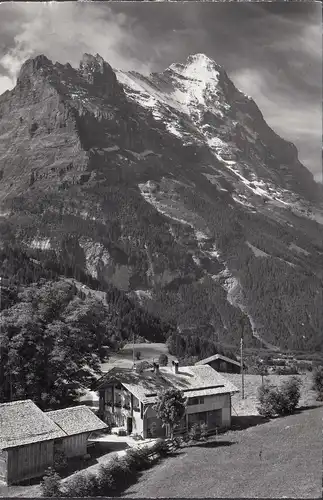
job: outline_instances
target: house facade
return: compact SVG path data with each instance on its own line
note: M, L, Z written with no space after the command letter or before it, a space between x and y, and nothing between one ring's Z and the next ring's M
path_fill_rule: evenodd
M219 372L230 373L240 373L241 369L241 365L239 362L221 355L219 354L214 355L199 361L196 364L197 366L202 365L209 365L215 370Z
M54 466L54 458L56 450L64 450L68 457L72 457L86 454L87 440L91 432L108 428L88 407L81 406L50 412L44 412L40 409L30 400L24 400L0 404L0 480L8 485L43 476L47 468Z
M187 406L185 416L180 425L180 430L184 431L196 423L205 423L209 429L231 427L231 394L238 391L234 386L209 366L197 366L179 367L175 362L173 368L155 366L153 370L147 370L142 373L138 373L134 370L127 369L113 368L98 381L100 416L110 427L121 427L129 434L138 434L145 438L154 437L162 437L166 436L166 430L153 407L158 399L158 394L163 391L172 388L180 389L187 400Z

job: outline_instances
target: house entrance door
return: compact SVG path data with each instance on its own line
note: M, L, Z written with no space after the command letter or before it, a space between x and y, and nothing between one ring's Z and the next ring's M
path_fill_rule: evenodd
M127 433L130 434L132 433L133 427L132 417L127 417Z

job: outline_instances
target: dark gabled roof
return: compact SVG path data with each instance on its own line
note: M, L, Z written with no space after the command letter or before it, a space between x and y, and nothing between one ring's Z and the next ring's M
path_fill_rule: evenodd
M49 417L30 400L22 400L13 402L0 404L0 449L5 449L39 442L52 440L66 436L64 431L57 426Z
M57 425L64 431L65 435L69 436L106 429L107 425L100 419L96 416L90 408L84 405L74 407L46 412L46 415Z
M194 364L197 365L204 365L215 360L220 359L227 362L235 365L239 367L242 365L239 362L229 358L220 354L216 354L214 355L199 361Z

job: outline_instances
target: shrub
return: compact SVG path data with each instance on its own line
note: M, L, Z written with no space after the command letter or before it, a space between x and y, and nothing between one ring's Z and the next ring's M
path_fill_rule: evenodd
M158 359L158 362L160 366L167 366L168 364L168 357L165 353L161 353Z
M132 458L125 456L120 457L115 467L112 472L112 477L113 475L116 485L117 489L122 488L125 483L129 484L137 475L138 468L134 466L134 462Z
M111 473L110 467L105 465L101 465L98 472L96 480L97 484L96 487L96 491L98 496L113 496L113 493L116 487L114 479Z
M201 438L201 429L199 425L200 424L193 424L191 428L189 429L188 434L191 441L199 441Z
M55 468L49 468L46 472L40 485L42 496L47 497L57 497L61 496L60 483L61 485L61 479L59 475L54 469Z
M157 453L159 456L164 457L168 455L170 451L168 443L164 440L162 439L158 439L154 444L151 449L153 453L154 452Z
M64 484L62 488L64 498L65 497L86 497L93 496L97 489L97 479L95 475L91 473L86 473L82 472L70 477Z
M301 393L300 390L302 384L301 380L297 377L294 376L288 380L284 381L281 386L280 389L282 396L282 400L283 404L282 407L281 414L292 414L295 410L299 402Z
M201 435L201 439L203 440L207 440L208 436L208 428L207 424L203 423L202 423L200 427Z
M150 460L149 455L151 454L151 450L146 446L139 448L133 448L128 450L125 457L125 460L128 465L134 469L138 471L143 470L149 467L150 465Z
M54 457L54 469L59 472L60 471L64 470L67 466L68 462L67 457L64 451L62 450L55 450Z
M323 366L318 366L313 373L312 378L313 386L312 384L312 389L316 392L318 401L322 401L323 399Z
M258 388L258 395L259 405L257 408L260 415L267 417L272 417L275 415L281 415L292 414L295 410L298 404L300 397L300 391L301 383L300 379L296 377L292 377L292 378L282 383L280 387L266 384Z
M277 409L279 402L278 388L274 386L268 385L270 384L266 384L258 388L258 397L259 405L257 409L260 415L266 417L271 417L275 415L275 409Z
M296 365L288 365L286 366L279 366L275 369L275 373L278 375L296 375L298 374L298 370Z

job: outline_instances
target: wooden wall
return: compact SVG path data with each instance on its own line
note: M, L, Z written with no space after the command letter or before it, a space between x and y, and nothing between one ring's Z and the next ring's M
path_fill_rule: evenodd
M87 453L87 441L90 433L83 433L72 436L67 437L62 439L60 443L61 447L65 453L68 458L72 457L83 456Z
M6 484L7 480L7 451L3 450L0 450L0 481L4 481Z
M240 373L240 368L238 365L232 364L223 360L216 359L208 363L213 369L220 372L233 373Z
M7 450L8 455L7 468L8 473L7 482L9 484L17 483L27 479L42 476L47 468L53 465L53 451L54 441L45 441L47 442L35 443L15 448L11 448Z

